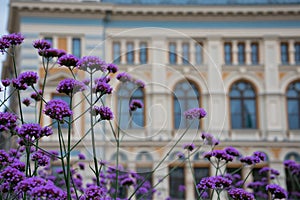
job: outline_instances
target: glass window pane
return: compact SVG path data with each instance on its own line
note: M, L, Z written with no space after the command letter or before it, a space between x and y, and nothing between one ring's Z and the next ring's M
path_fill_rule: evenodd
M184 64L188 64L189 62L189 44L187 43L183 43L182 48L183 53L182 54L182 63Z
M179 200L184 200L185 198L185 192L183 191L179 191L179 189L180 187L185 185L184 174L184 168L182 167L177 167L176 169L171 172L169 176L170 192L170 196L172 199ZM169 170L172 170L172 167L169 167Z
M133 64L134 62L134 47L133 43L127 43L127 49L126 49L127 51L126 56L126 60L128 64Z
M194 176L197 184L198 183L203 179L201 178L209 177L209 167L194 167ZM208 194L208 198L203 198L201 199L206 200L210 199L210 193L208 188L205 192ZM198 194L195 188L195 199L199 199Z
M238 46L238 63L240 64L244 64L245 62L245 44L243 43L239 43Z
M147 63L147 44L143 42L144 43L140 43L140 48L139 55L140 63L143 64Z
M114 61L113 62L118 64L119 62L120 64L121 58L121 50L120 43L118 42L114 42L113 45L113 57Z
M195 50L196 64L203 64L203 52L201 44L200 45L199 43L195 45Z
M296 64L299 64L300 62L300 43L295 43L295 60Z
M284 64L288 64L289 60L288 53L288 44L286 43L281 43L281 63Z
M225 64L232 64L232 52L231 43L225 43L224 49L225 55Z
M72 54L77 57L80 58L81 56L81 42L80 38L73 38L72 41Z
M176 44L174 43L170 43L169 46L169 62L170 64L174 64L178 63L176 61L177 57L176 52Z
M52 47L53 47L53 38L51 37L45 37L44 39L49 42L50 42Z
M256 43L252 43L251 46L251 61L252 65L254 65L258 64L258 44Z

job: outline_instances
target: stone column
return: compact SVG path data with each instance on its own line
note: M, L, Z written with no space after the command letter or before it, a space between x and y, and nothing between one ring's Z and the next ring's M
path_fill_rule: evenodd
M246 54L245 59L245 63L246 65L250 65L252 64L251 57L251 44L249 40L246 40L245 45L245 52Z
M126 40L122 39L120 42L120 47L121 45L120 49L121 47L121 62L119 63L123 64L126 64L126 55L127 51L126 46Z
M234 40L232 42L232 64L234 65L238 65L238 51L237 42L238 41Z
M289 64L291 65L295 65L295 53L294 40L289 40L288 45L289 60Z

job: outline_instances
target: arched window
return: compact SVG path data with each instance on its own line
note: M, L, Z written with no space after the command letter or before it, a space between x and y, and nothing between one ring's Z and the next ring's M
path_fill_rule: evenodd
M199 98L200 100L200 95L196 85L193 83L188 81L184 81L177 84L175 87L173 99L174 99L174 125L175 129L179 129L186 128L189 126L192 121L193 120L186 120L183 114L186 110L193 108L199 107L200 105ZM193 129L197 129L199 126L199 121L195 122L194 121L190 128Z
M120 128L123 129L134 129L143 128L145 124L144 115L144 108L135 110L136 111L130 112L129 106L130 102L134 99L142 101L144 105L144 93L143 89L138 87L137 85L132 82L124 82L120 87L117 94L118 100L118 110L119 116L118 114L119 120L118 118Z
M288 119L289 129L300 129L300 88L300 82L298 81L299 82L294 82L289 85L287 91L286 95L287 101Z
M243 81L239 81L232 85L230 92L231 124L232 129L252 129L257 128L256 109L256 94L253 87L250 83Z

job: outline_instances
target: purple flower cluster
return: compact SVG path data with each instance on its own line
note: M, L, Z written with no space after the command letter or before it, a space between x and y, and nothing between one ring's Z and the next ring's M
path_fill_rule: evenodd
M204 158L208 158L206 159L211 160L212 157L215 157L216 159L220 161L220 160L224 160L225 162L229 162L233 161L233 160L235 156L230 154L224 149L225 150L213 150L210 152L204 153Z
M100 120L112 120L114 117L112 112L110 108L105 106L101 106L99 109Z
M225 177L221 176L214 176L210 177L202 178L200 182L197 186L197 188L201 190L212 189L224 189L228 188L231 184L232 182L231 180Z
M84 56L84 57L80 59L77 63L77 68L84 71L89 71L91 72L101 70L99 71L106 72L107 70L107 66L106 62L98 57L94 56Z
M2 192L6 192L4 190L10 189L10 187L14 187L21 181L25 178L25 177L24 173L17 169L11 166L8 166L0 172L0 180L2 180L7 184L3 184L3 182L0 187L4 187L2 188ZM11 186L9 187L7 188L7 186Z
M195 108L188 110L184 112L184 115L186 119L200 119L205 117L207 113L206 112L203 108Z
M241 188L233 188L228 191L229 196L234 200L253 200L255 199L253 194L250 193Z
M38 93L34 92L29 96L36 101L40 101L41 99L42 94L42 90L39 90Z
M131 100L130 105L129 104L130 111L135 111L135 110L143 108L144 105L143 105L142 101L136 99L132 99L134 100Z
M16 128L17 124L17 119L18 119L16 115L12 113L8 112L0 112L0 132L4 131L8 131L13 130Z
M31 103L31 100L28 98L24 98L22 101L23 104L28 107Z
M48 59L51 58L57 57L59 58L67 53L63 50L62 50L51 48L48 49L39 49L38 52L39 55L44 57Z
M36 72L30 71L24 71L26 72L22 72L20 75L19 73L18 80L20 84L26 84L27 86L31 86L36 83L37 83L38 79L38 76Z
M0 166L7 166L11 161L12 160L9 154L5 151L1 149L0 150Z
M185 149L189 151L193 151L195 149L195 145L192 143L188 143L190 144L185 144L183 145L183 149Z
M55 100L50 100L46 105L44 110L43 111L46 115L53 119L55 119L59 121L63 121L64 116L65 117L69 117L72 115L72 111L70 110L69 106L65 101L58 99L53 99Z
M51 44L52 45L49 41L42 39L41 40L37 40L33 41L33 46L34 48L42 50L51 48Z
M214 136L209 133L207 133L203 132L201 135L201 137L204 141L205 139L205 144L214 146L219 144L219 140L217 140Z
M8 79L5 79L1 80L1 82L4 87L8 87L10 85L11 81Z
M50 160L49 156L48 156L42 151L36 151L38 152L34 152L31 157L31 160L37 162L38 166L48 166L50 164Z
M262 152L256 151L258 152L254 152L252 156L246 156L240 159L241 162L246 164L249 165L257 164L261 162L261 161L264 162L266 158L265 154Z
M105 94L111 94L113 89L112 88L107 82L108 79L107 78L103 79L99 78L101 79L97 79L95 85L93 87L93 92L96 93L100 93L100 97L101 96Z
M86 86L81 82L77 80L70 78L66 79L63 79L58 85L56 89L59 93L65 93L67 95L72 95L80 91L82 91L86 89Z
M107 70L111 73L116 73L118 70L118 66L117 65L113 63L109 63L108 65L107 63Z
M278 185L274 184L270 184L266 186L266 190L270 192L272 196L273 199L286 199L287 197L287 192L282 188Z
M144 88L145 87L145 83L144 82L140 80L136 80L135 83L139 88Z
M65 191L64 191L60 188L54 185L54 184L52 181L48 180L45 184L39 185L38 185L31 190L30 195L32 197L35 199L40 199L57 200L63 200L68 198L66 198L67 196Z
M119 81L123 82L127 82L132 80L132 78L129 74L125 72L123 72L119 73L116 77Z
M14 33L7 35L3 35L0 39L0 52L4 53L5 52L7 48L12 47L18 45L19 45L23 42L24 38L24 36L20 33Z
M32 142L34 140L41 138L43 136L44 130L42 133L42 129L43 130L39 124L30 123L28 124L23 124L17 131L19 136L27 141Z
M59 58L57 62L60 66L65 66L70 68L74 67L72 68L76 67L79 60L77 57L71 54L66 54L60 57Z
M90 200L92 199L97 200L106 200L107 191L104 187L100 187L95 185L90 185L90 186L86 188L84 192L84 196L81 197L80 200Z
M300 164L298 164L293 160L286 160L285 162L284 160L284 165L291 173L292 174L298 176L300 175Z

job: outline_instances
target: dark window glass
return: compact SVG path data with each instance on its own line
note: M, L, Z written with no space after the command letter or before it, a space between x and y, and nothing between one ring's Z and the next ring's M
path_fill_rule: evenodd
M113 45L113 57L114 61L112 62L116 63L120 63L121 61L121 50L120 43L118 42L114 42Z
M238 63L241 64L245 64L245 44L243 43L238 43Z
M193 108L199 107L200 103L199 101L200 95L196 85L191 82L185 81L186 82L181 82L176 85L175 87L173 99L174 99L174 125L175 129L180 129L187 128L193 121L193 124L189 127L196 130L199 126L199 121L195 122L197 121L187 120L183 115L185 111L190 109Z
M266 191L266 187L269 182L268 180L269 180L268 176L268 172L259 173L259 172L261 168L257 167L258 168L253 168L252 174L253 176L253 182L259 182L261 185L258 187L254 187L253 189L253 193L254 195L256 200L264 200L269 199L268 191Z
M201 178L209 177L209 167L194 167L194 174L195 180L197 184L203 179ZM203 195L201 199L206 200L206 199L210 199L210 192L208 188L205 192L208 195L207 198L204 198L206 195L201 194L202 191L199 191L200 195ZM195 188L195 199L199 199L198 194Z
M231 87L230 96L231 118L231 127L234 129L246 129L257 128L256 121L256 95L254 90L251 84L246 82L241 81L236 83Z
M81 56L81 39L79 38L73 38L72 41L72 54L77 57L80 58Z
M189 44L187 43L183 43L182 46L182 63L185 64L189 64Z
M174 43L170 43L169 46L169 63L171 64L175 64L177 63L176 59L177 61L176 48L176 44Z
M289 128L292 129L300 129L300 82L294 82L289 85L288 88L286 96L287 96L287 102L288 118Z
M182 167L177 167L176 169L172 170L172 167L169 167L169 171L173 170L172 171L169 176L169 180L170 196L172 200L184 200L185 198L185 192L180 190L181 187L185 185L184 174L184 168Z
M284 64L288 64L289 62L288 47L288 43L281 43L281 63Z
M141 64L143 64L147 63L147 43L143 42L144 43L140 43L139 59Z
M70 97L66 95L64 95L54 94L53 96L52 94L52 99L60 99L64 101L69 105L70 103ZM64 123L61 123L61 128L68 128L68 124L67 122L69 121L69 117L65 117L64 119ZM54 120L53 128L58 128L58 125L56 120Z
M285 168L286 186L287 186L286 188L288 192L288 199L299 199L299 196L296 195L299 190L299 187L297 187L298 183L300 183L300 175L295 174L295 172L293 172L293 169ZM300 157L298 153L296 152L292 152L285 156L285 160L290 160L294 161L299 164L300 160Z
M52 47L53 47L53 38L51 37L45 37L44 39L49 42L50 42Z
M300 64L300 43L298 42L296 43L295 44L295 62L296 64Z
M199 43L198 42L195 46L195 52L196 64L203 64L203 52L202 45Z
M138 86L131 82L126 82L121 85L118 91L118 110L120 119L118 119L120 124L119 124L122 129L132 129L143 128L144 126L144 108L135 110L136 111L130 112L129 107L129 105L132 99L141 100L144 104L144 93L143 89L136 87Z
M225 64L232 64L232 47L231 43L225 43L224 45L224 49L225 55L224 54L225 58Z
M252 43L251 46L251 61L252 65L257 65L259 62L259 48L257 43Z
M133 43L129 42L131 43L127 43L126 48L128 49L126 49L127 51L126 56L126 60L128 64L133 64L134 62L134 47Z
M137 185L140 185L146 178L146 181L144 182L142 187L146 188L148 191L148 193L144 194L137 192L136 196L138 200L139 199L151 200L153 196L153 192L151 191L152 185L152 172L151 174L152 168L150 167L138 167L137 170L137 175L138 173L137 180Z

